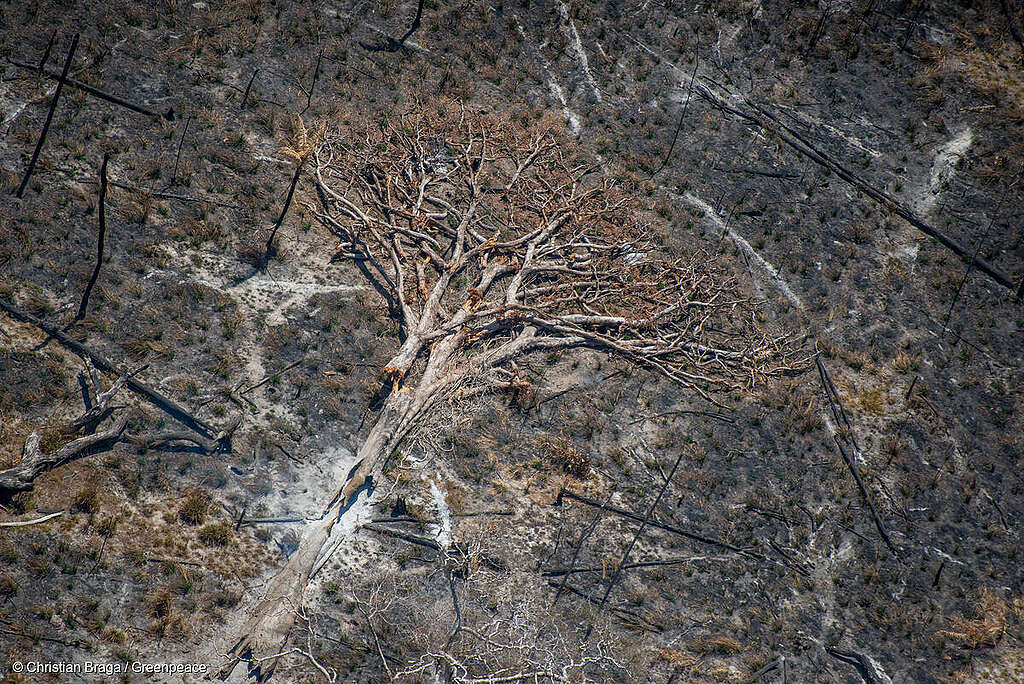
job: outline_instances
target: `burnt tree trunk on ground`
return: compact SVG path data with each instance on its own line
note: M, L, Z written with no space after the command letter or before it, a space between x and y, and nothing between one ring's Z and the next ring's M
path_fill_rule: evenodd
M100 185L98 203L98 219L99 229L97 241L97 258L95 267L83 295L78 311L74 320L79 321L85 317L91 292L97 281L100 273L104 254L104 246L106 229L105 212L105 202L107 190L107 167L109 154L105 153L103 157L100 172Z
M302 538L298 548L266 588L263 597L254 607L239 639L228 652L228 660L217 675L225 679L242 660L250 660L249 672L262 682L271 676L277 663L277 658L256 662L279 650L274 650L278 644L283 644L295 622L297 610L301 608L302 598L312 572L333 528L350 504L349 499L354 496L365 481L364 464L372 465L386 456L389 446L393 445L401 427L405 397L393 394L356 454L361 464L356 475L349 479L325 512L323 518L309 526Z
M98 433L92 431L116 409L112 402L128 380L128 376L121 376L108 391L102 391L98 372L90 366L96 396L94 405L79 418L59 429L59 433L68 437L84 431L85 435L69 441L50 453L43 451L42 437L38 431L33 431L24 442L22 459L18 465L0 472L0 497L34 489L34 481L42 474L73 461L94 454L109 450L121 440L128 421L127 416L123 416L108 430Z
M0 472L0 495L8 495L19 492L32 490L36 479L44 473L73 461L98 452L107 451L119 441L127 425L126 416L109 430L75 439L52 453L43 453L41 446L41 435L34 431L27 439L24 446L22 460L19 465Z
M177 420L195 431L204 437L220 441L229 440L231 429L221 430L197 417L173 400L133 377L127 377L126 386ZM118 374L122 373L110 360L92 349L72 339L62 332L0 299L0 308L14 318L34 326L64 346L83 358L87 358L102 371Z
M173 111L169 110L162 115L137 104L70 77L65 77L62 82L66 85L140 114L153 117L162 117L168 120L173 119ZM55 81L61 81L61 75L45 69L39 69L40 75ZM35 66L21 62L11 60L11 64L17 67L25 69L36 70Z
M966 264L971 265L984 273L1000 285L1014 291L1018 285L1006 274L985 259L977 258L958 241L935 228L918 216L883 189L876 187L838 162L811 142L806 136L780 121L767 109L732 93L716 92L709 83L702 83L697 86L701 96L723 111L746 120L777 135L783 142L821 166L833 172L842 179L909 223L922 232L935 239L953 252Z
M177 172L179 165L183 144L192 118L191 114L187 118L185 122L176 152L175 159L170 181L169 186L174 186L177 180Z
M29 164L22 181L15 195L20 199L23 195L24 191L30 180L49 129L72 62L79 42L79 36L77 33L73 39L60 77L49 107L46 119Z

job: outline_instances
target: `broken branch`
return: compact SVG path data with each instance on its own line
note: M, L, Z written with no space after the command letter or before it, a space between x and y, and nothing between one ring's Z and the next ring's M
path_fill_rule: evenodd
M220 432L216 427L195 416L174 401L133 377L127 377L126 384L133 391L190 428L207 438L215 439ZM121 371L109 360L97 352L72 339L59 330L20 310L0 299L0 309L17 319L36 327L81 357L90 359L100 370L121 375Z

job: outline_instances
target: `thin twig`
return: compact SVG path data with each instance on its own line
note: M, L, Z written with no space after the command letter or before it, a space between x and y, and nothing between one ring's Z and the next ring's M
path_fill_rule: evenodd
M176 182L176 176L179 164L182 148L192 117L190 114L186 119L177 149L176 156L171 178L170 182L170 186L173 186Z
M762 554L698 534L693 533L673 525L666 524L652 518L648 520L648 525L702 543L722 548L751 557L764 560L765 558ZM631 512L612 505L604 504L585 496L574 493L562 488L556 501L556 505L560 505L563 496L594 507L598 507L622 517L640 522L644 520L643 516Z
M244 395L258 388L266 383L301 364L306 359L300 359L280 370L266 376L261 380L255 384L237 393L240 395Z
M692 93L694 80L697 73L700 61L699 58L699 34L698 32L696 46L694 52L694 65L687 90L686 100L680 114L670 147L660 167L652 174L652 178L662 171L668 164L670 160L678 139L679 134L685 118Z
M667 477L656 498L652 503L637 530L617 564L616 569L609 582L600 604L601 606L605 604L623 570L623 566L627 563L629 556L650 520L676 472L685 452L681 450L672 469Z
M316 86L322 59L324 52L323 48L321 48L315 66L311 84L309 89L307 92L307 100L306 105L300 113L300 116L305 114L311 105L311 99Z
M56 29L53 29L52 31L46 47L44 50L38 65L38 72L43 73L45 65L49 58L57 33Z
M565 589L569 574L573 572L578 555L583 544L586 539L596 528L605 510L603 507L599 507L597 512L594 517L589 526L582 532L579 540L575 546L573 554L570 561L568 572L564 573L562 581L558 587L552 603L556 604ZM612 492L610 492L605 502L605 506L609 504L611 500Z
M250 91L251 88L256 77L260 70L259 68L255 68L248 82L244 92L243 99L240 105L240 110L244 110L246 106Z
M109 181L111 186L130 191L142 193L157 198L209 204L222 207L234 209L242 209L243 207L239 205L208 198L191 196L152 190L116 181Z
M289 188L283 208L268 238L265 248L264 255L262 261L262 266L265 267L271 256L274 248L274 240L278 231L286 216L291 204L295 189L299 180L303 165L301 161L296 164L296 168Z

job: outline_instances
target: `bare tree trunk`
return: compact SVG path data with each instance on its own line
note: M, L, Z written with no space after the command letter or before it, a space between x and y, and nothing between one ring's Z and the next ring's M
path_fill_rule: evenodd
M69 436L81 430L86 431L85 435L72 440L50 453L44 452L40 432L33 431L26 440L23 447L23 454L20 464L0 472L0 495L7 496L19 492L32 490L36 479L44 473L86 456L113 448L122 438L128 422L128 416L122 417L112 428L101 433L93 433L97 426L109 416L117 407L112 405L114 399L130 378L126 375L119 377L109 390L103 392L99 374L91 364L89 368L95 392L95 404L80 417L62 428L62 432Z
M32 432L25 442L22 461L19 465L0 472L0 493L7 495L18 492L29 491L34 488L34 481L42 474L73 461L97 452L109 450L119 441L127 425L127 415L109 430L75 439L51 454L44 453L41 446L41 435L37 432Z
M322 519L309 527L294 554L268 585L263 598L255 606L239 638L228 653L229 660L217 675L225 679L243 658L250 661L249 671L263 682L272 675L277 659L273 655L280 652L295 621L296 613L301 607L303 594L313 569L335 525L348 508L375 465L388 455L400 441L411 424L409 412L415 403L410 392L392 393L357 453L359 467L340 489Z
M358 466L332 500L324 517L308 529L297 550L269 584L263 598L251 611L251 617L228 654L228 662L217 674L225 679L242 659L250 660L250 670L261 682L270 677L276 664L273 654L281 653L289 632L294 624L297 610L301 608L302 597L313 570L334 526L352 503L359 490L374 471L394 450L436 400L468 374L467 367L456 369L451 366L452 357L464 339L464 333L458 331L433 345L422 376L414 388L399 388L401 378L412 366L424 346L422 339L415 334L410 335L398 352L385 367L385 374L390 375L396 384L357 453Z
M97 258L95 267L83 295L75 320L76 322L82 320L86 315L89 298L92 290L96 283L100 273L103 259L106 227L105 214L105 202L107 190L107 166L109 157L109 153L104 153L100 173L100 185L98 205L98 211L99 229L97 243Z
M572 168L558 139L548 133L526 136L509 121L485 118L469 123L466 109L439 110L440 122L417 113L404 116L399 124L366 131L376 145L349 145L348 138L326 137L323 127L310 138L299 118L297 142L288 152L300 164L312 156L322 212L310 203L305 206L343 241L340 254L360 262L401 326L401 347L382 371L392 387L380 413L358 450L359 463L329 504L324 518L309 526L298 547L255 606L218 676L226 677L243 658L259 679L269 678L301 606L302 596L332 530L362 488L436 401L462 399L492 388L513 386L517 376L512 361L527 354L575 348L602 349L662 374L710 399L704 388L752 383L759 373L778 373L791 365L766 366L758 360L775 356L730 347L724 340L703 340L697 331L724 314L719 302L723 288L695 262L668 264L644 254L657 252L644 224L634 221L626 199L618 199L606 182L591 186L580 181L585 170ZM488 216L520 214L538 215L506 236L489 224ZM439 136L464 142L448 144L444 164L424 163L436 153L422 141ZM507 179L501 193L485 193L480 180L492 171ZM742 553L752 553L673 528L673 532ZM712 377L710 355L726 377ZM514 162L498 170L496 159Z

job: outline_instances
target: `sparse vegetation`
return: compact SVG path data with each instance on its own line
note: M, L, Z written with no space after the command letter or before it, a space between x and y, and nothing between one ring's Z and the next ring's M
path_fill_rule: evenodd
M9 3L0 14L4 141L0 154L0 471L6 478L124 421L123 434L30 475L33 491L4 490L0 510L0 624L9 662L67 660L219 663L263 598L278 598L271 650L242 653L279 681L818 681L1016 681L1024 607L1021 553L1022 315L1014 298L1024 275L1020 170L1024 161L1024 7L1021 2L772 3L720 0L704 3L377 2L317 7L257 0L151 5L108 0L90 3ZM16 198L74 33L82 36L31 180ZM338 516L319 517L361 458L353 499L321 550L304 540ZM307 560L317 576L299 602L287 588L263 580ZM399 421L390 418L428 379L465 373ZM83 320L71 320L96 263L99 211L108 224L99 275ZM173 403L161 405L130 387L82 422L123 372ZM531 328L537 349L490 364ZM396 436L375 460L357 448L376 433ZM564 220L528 257L530 228ZM96 176L105 152L112 184L102 205ZM397 47L420 8L422 24Z
M74 497L72 504L72 509L84 513L92 514L99 510L99 496L97 491L91 487L87 487L80 490Z

